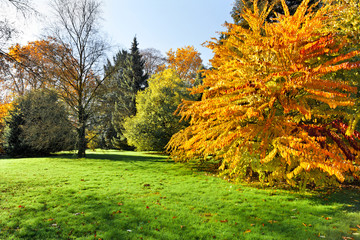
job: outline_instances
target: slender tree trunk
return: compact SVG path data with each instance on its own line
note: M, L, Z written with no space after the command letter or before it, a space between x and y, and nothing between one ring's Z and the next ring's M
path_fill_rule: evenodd
M82 108L84 107L79 107L79 111L78 113L79 119L78 138L78 158L83 158L85 157L86 143L85 133L86 129L86 123L85 110Z

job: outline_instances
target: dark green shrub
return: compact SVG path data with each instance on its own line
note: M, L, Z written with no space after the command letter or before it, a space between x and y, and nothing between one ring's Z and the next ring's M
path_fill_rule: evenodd
M68 118L68 114L64 106L59 100L55 92L47 90L37 90L29 93L15 100L15 107L9 111L8 115L5 119L4 144L4 148L7 154L11 156L32 156L47 155L54 152L71 149L74 145L75 141L75 134L72 126Z

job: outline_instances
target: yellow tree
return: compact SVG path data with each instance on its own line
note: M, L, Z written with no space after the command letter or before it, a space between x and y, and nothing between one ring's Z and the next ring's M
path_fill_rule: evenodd
M221 164L220 169L234 177L249 176L255 174L260 178L268 180L285 179L291 184L295 184L294 179L301 178L304 183L311 181L317 183L326 182L325 175L334 176L329 179L343 181L348 177L359 177L359 134L355 132L344 123L347 115L343 108L354 106L355 101L353 97L357 90L346 82L326 77L331 73L341 70L345 71L360 67L360 62L347 62L360 53L357 49L341 55L340 50L351 41L338 36L332 27L342 9L336 4L329 4L314 11L308 6L309 0L304 0L295 13L291 16L285 1L281 1L285 15L277 15L273 23L265 22L271 8L263 7L261 11L257 6L258 1L254 0L254 11L245 8L242 16L248 23L249 29L229 23L225 39L209 43L209 47L214 50L215 56L211 61L213 69L206 71L202 86L193 89L193 93L203 93L201 101L193 102L184 102L179 108L180 115L185 119L191 119L189 127L173 136L168 145L168 149L175 160L182 161L197 158L207 159L213 155Z
M191 82L196 78L197 73L202 65L202 60L198 51L192 46L185 46L187 47L179 48L175 52L171 49L166 53L167 57L167 67L175 70L178 74L181 79ZM158 71L164 70L165 66L162 66Z

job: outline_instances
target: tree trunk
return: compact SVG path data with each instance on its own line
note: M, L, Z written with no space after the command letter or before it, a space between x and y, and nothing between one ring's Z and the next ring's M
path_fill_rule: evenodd
M82 108L84 107L79 107L79 111L78 113L79 119L78 138L78 158L83 158L85 157L86 143L85 133L86 129L86 123L85 110Z

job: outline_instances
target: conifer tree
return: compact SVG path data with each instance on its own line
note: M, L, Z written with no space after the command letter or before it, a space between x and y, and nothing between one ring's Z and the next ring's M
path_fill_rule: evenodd
M138 47L138 42L135 36L130 51L124 50L119 51L114 58L114 65L109 60L104 70L111 75L110 76L103 88L100 100L103 114L98 118L102 123L102 131L101 135L106 147L114 147L124 149L128 149L129 147L122 133L124 120L125 118L136 114L136 105L135 100L137 92L143 90L147 87L147 79L148 77L144 70L145 61L143 60Z
M99 106L98 109L98 113L95 120L99 126L98 133L98 141L101 148L113 148L112 141L113 138L116 137L116 132L114 127L112 123L113 114L115 111L115 106L123 91L120 84L120 79L122 79L124 69L126 65L125 62L129 55L128 51L123 49L118 52L113 58L113 64L109 59L104 67L105 74L109 76L104 83L99 91L98 102Z

